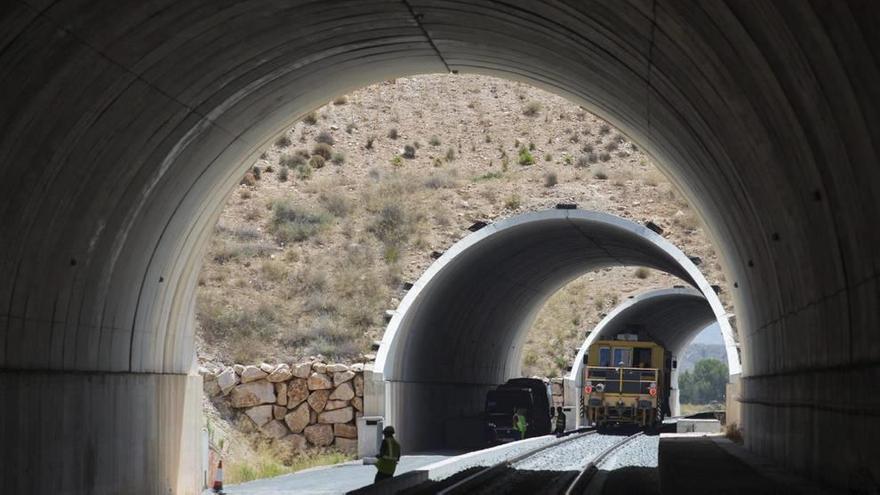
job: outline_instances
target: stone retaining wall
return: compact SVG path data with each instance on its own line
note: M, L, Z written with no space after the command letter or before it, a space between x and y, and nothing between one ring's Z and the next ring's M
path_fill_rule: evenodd
M237 421L277 441L290 442L293 449L298 450L310 446L333 446L345 452L356 452L358 434L355 418L363 415L363 400L364 388L362 363L351 365L311 361L291 365L287 364L235 365L230 367L206 365L200 368L206 395L216 401L223 400L238 413Z

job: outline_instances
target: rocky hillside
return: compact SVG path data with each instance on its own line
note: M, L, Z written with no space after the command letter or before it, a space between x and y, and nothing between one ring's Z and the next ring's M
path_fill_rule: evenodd
M361 360L384 330L384 311L399 304L402 283L416 280L433 261L431 252L443 251L466 235L474 220L490 221L564 202L619 215L640 222L651 220L665 228L665 237L692 256L699 256L709 281L726 287L716 257L695 213L637 146L608 124L566 100L525 85L481 76L435 75L387 81L336 99L292 126L253 165L227 203L210 246L199 283L198 319L201 358L217 362L293 361L317 353L342 362ZM648 289L681 283L664 274L645 269L613 268L586 274L552 297L536 321L523 356L526 373L556 377L569 365L586 332L623 297Z

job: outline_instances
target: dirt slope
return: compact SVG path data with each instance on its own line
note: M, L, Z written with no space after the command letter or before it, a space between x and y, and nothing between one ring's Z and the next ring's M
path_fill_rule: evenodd
M226 204L205 260L199 286L200 356L222 361L286 360L318 353L341 360L360 358L384 332L384 311L398 305L403 282L415 281L433 260L432 251L441 252L468 233L466 228L477 220L489 221L566 202L619 215L641 223L650 219L665 228L664 236L691 256L698 256L710 282L725 286L718 261L694 213L642 151L611 126L566 100L526 85L479 76L432 75L390 81L363 89L322 107L292 128L259 159ZM637 268L614 268L587 274L552 297L538 318L524 353L525 373L556 376L566 369L588 330L621 299L647 289L681 283L664 274Z

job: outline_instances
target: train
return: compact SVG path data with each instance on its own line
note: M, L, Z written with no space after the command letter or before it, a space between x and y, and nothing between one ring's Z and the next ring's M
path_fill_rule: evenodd
M610 340L598 340L590 346L585 357L582 380L583 390L581 407L583 415L593 425L600 429L621 425L632 425L645 430L653 430L659 428L665 416L669 415L670 373L673 365L671 353L657 342L639 339L638 334L619 334Z
M513 414L518 411L525 414L527 423L525 438L530 438L550 434L551 430L551 421L550 408L552 401L550 390L542 380L531 378L513 378L486 393L485 412L488 444L495 445L521 439L520 433L513 426Z

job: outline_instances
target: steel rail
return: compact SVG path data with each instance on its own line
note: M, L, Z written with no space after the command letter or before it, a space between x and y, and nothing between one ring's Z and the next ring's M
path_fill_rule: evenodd
M479 471L438 492L437 495L450 495L475 484L484 482L505 468L511 465L538 454L546 450L556 447L573 440L585 437L596 433L595 429L586 432L569 434L562 439L530 450L513 458L502 461Z
M582 493L592 480L595 475L598 471L598 465L604 461L608 457L632 441L644 435L644 432L640 432L627 437L611 446L596 456L591 460L571 483L565 492L565 495L573 495Z

